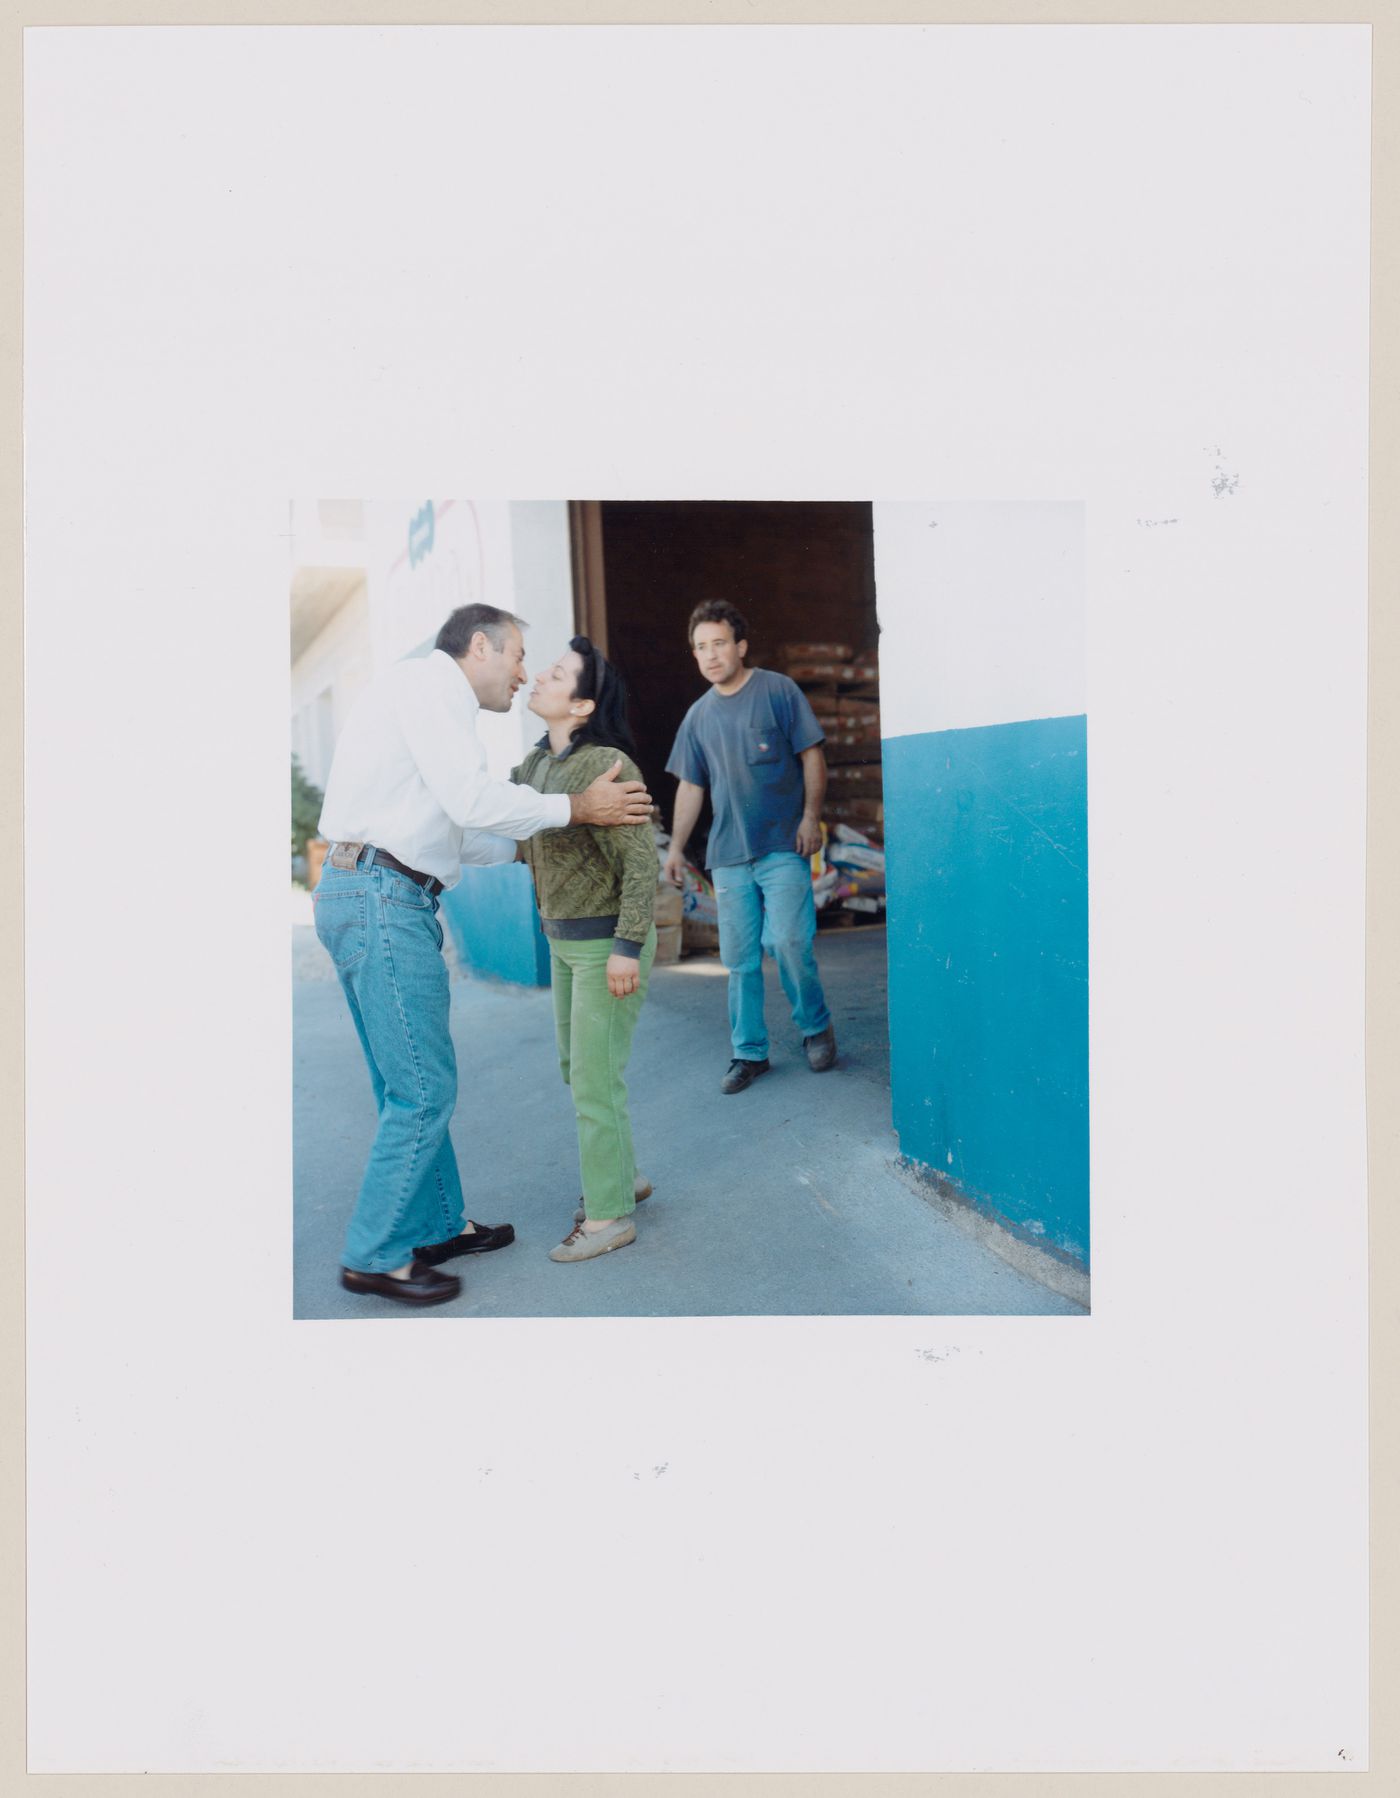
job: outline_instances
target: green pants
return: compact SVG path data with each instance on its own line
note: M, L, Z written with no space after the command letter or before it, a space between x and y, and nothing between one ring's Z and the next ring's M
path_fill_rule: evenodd
M656 931L650 929L640 957L638 992L620 999L610 995L605 968L613 947L611 938L581 941L550 939L551 971L558 1048L564 1081L570 1086L576 1113L585 1215L590 1219L607 1220L630 1214L634 1209L635 1160L624 1073L656 949Z

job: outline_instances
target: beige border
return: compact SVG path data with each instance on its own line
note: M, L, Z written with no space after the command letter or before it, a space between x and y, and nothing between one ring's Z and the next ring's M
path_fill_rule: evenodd
M145 0L134 4L19 0L16 15L0 34L0 88L5 98L0 149L0 374L10 425L0 438L0 831L9 848L0 877L0 1126L0 1188L7 1199L0 1309L5 1454L0 1459L0 1509L4 1547L0 1584L0 1789L61 1798L140 1792L263 1798L297 1790L378 1798L401 1782L415 1791L516 1798L665 1792L739 1798L974 1794L974 1798L1117 1798L1120 1793L1227 1795L1279 1790L1295 1798L1325 1793L1400 1790L1400 1535L1400 1396L1397 1383L1400 1144L1400 822L1400 726L1395 705L1400 684L1400 529L1381 499L1400 490L1400 11L1381 0L1281 0L1187 5L1151 0L954 4L949 0L759 0L554 0L417 0L399 16L381 0ZM69 24L374 24L393 23L1228 23L1371 23L1374 36L1370 729L1368 847L1368 1078L1371 1203L1372 1434L1373 1630L1371 1770L1347 1775L1344 1789L1326 1774L874 1775L187 1775L31 1776L24 1771L24 1667L23 1378L21 709L22 705L21 172L22 27Z

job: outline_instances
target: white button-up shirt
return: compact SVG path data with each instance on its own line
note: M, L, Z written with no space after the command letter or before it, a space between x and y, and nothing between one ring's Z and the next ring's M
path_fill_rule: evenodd
M448 888L459 882L461 863L488 864L513 860L516 840L571 822L568 794L543 795L532 788L490 778L486 753L475 731L480 704L460 666L442 650L428 655L399 662L380 674L355 703L335 750L320 819L320 835L333 842L364 842L386 850L410 868L436 877Z

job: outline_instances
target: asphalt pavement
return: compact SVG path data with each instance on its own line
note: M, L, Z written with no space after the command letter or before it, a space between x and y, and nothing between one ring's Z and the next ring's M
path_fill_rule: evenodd
M717 1090L729 1059L724 970L712 954L655 969L634 1044L628 1080L639 1165L656 1190L636 1211L637 1242L584 1264L553 1264L547 1251L569 1231L579 1191L573 1110L557 1069L550 993L476 978L453 966L452 1027L459 1065L459 1099L452 1129L470 1215L483 1223L513 1222L518 1240L503 1251L450 1263L464 1283L457 1301L423 1311L345 1292L338 1283L340 1249L376 1123L367 1072L338 983L309 922L309 901L294 897L294 1313L298 1318L805 1315L1084 1315L1080 1306L1051 1292L958 1227L892 1170L898 1147L890 1116L884 931L878 929L820 932L817 952L839 1043L837 1067L818 1075L808 1070L771 962L766 963L772 1071L737 1096Z

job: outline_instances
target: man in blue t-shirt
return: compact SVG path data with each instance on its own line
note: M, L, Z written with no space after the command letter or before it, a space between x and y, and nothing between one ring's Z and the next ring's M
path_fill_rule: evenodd
M787 676L744 666L748 625L739 610L724 601L706 601L694 609L688 635L700 671L712 689L688 709L666 767L679 781L665 878L682 887L685 849L709 787L714 815L706 858L717 896L721 957L729 972L729 1014L733 1056L720 1091L738 1094L769 1068L762 965L764 946L772 951L811 1069L822 1072L834 1064L837 1046L813 951L816 922L809 858L820 848L820 813L827 782L822 730L801 690Z

